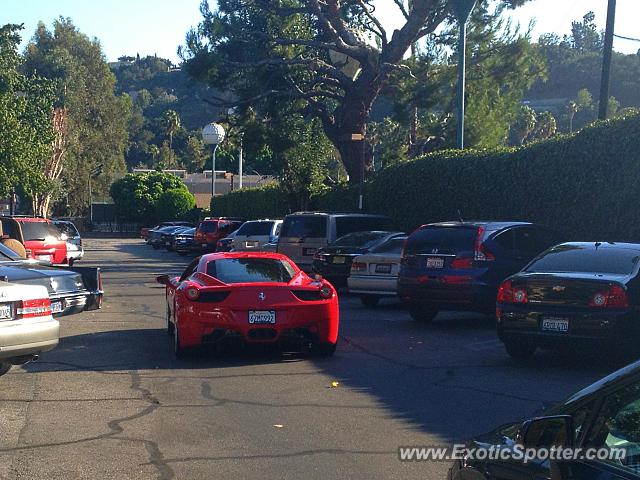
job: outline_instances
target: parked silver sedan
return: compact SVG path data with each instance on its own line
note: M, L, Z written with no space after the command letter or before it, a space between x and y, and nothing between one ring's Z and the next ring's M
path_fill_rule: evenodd
M395 237L380 245L369 253L356 257L353 261L347 282L349 292L353 294L359 294L363 304L371 307L376 306L382 297L395 297L397 293L397 282L403 245L407 236Z

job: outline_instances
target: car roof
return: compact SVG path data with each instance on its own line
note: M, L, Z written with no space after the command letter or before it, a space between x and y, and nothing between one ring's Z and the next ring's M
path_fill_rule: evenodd
M640 375L640 359L604 377L576 393L564 402L565 405L578 402L586 397L591 395L603 389L608 387L612 384L625 381L632 378Z
M640 244L633 243L603 242L566 242L556 246L555 248L563 246L571 246L580 247L584 249L591 250L631 250L640 251Z
M6 217L18 222L25 223L51 223L51 221L45 218L41 217L26 217L28 216L23 217L19 216L8 216L10 217Z
M341 216L364 217L391 218L387 216L380 214L369 214L353 212L354 213L346 212L333 212L311 211L299 211L287 215L287 217L292 216Z
M450 221L431 223L422 225L422 227L432 226L443 227L483 227L487 230L498 230L514 226L534 225L532 223L519 221L485 221L479 220L477 221Z

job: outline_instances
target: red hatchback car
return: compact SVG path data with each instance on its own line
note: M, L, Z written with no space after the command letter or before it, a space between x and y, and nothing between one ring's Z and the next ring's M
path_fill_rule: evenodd
M50 220L41 217L17 216L5 217L0 217L1 230L2 236L6 236L20 241L24 246L29 257L39 260L49 261L54 265L69 264L66 241L61 238L61 232Z
M300 346L320 355L332 355L335 351L338 337L339 311L337 294L333 286L325 280L311 278L297 267L289 258L281 254L258 252L241 252L235 253L222 252L205 255L194 260L180 277L158 276L156 280L166 286L167 316L167 332L174 337L174 348L176 356L181 356L186 349L206 344L219 345L233 340L251 344L272 344Z

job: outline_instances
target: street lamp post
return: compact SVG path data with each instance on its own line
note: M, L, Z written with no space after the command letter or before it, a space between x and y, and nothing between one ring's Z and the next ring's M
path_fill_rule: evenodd
M225 139L225 132L223 127L216 123L211 123L202 128L202 135L204 143L211 145L213 145L212 162L212 177L211 192L212 200L215 195L215 168L216 152L218 145Z
M239 189L243 189L243 132L242 134L241 132L240 137L239 159Z
M459 25L458 60L458 77L457 100L457 147L464 150L464 127L465 105L465 89L466 49L466 28L469 17L475 5L476 0L454 0L452 4L454 12L457 18Z

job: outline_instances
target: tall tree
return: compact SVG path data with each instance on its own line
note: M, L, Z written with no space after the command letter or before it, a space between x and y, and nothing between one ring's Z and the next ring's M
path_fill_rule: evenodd
M187 69L196 77L227 89L236 97L235 104L263 105L274 99L296 99L301 101L301 109L321 120L325 133L338 151L351 180L358 181L362 178L361 162L362 146L351 138L352 133L364 133L373 104L388 81L391 72L402 68L401 63L407 50L418 40L432 33L444 22L452 22L449 0L412 0L410 12L402 0L396 0L395 4L405 19L404 25L388 35L370 0L294 0L288 1L248 0L218 0L218 11L212 12L205 0L201 6L203 20L197 29L188 32L186 48L181 50ZM371 166L371 148L365 148L367 167ZM501 0L513 7L527 0Z
M98 164L104 165L104 173L91 184L97 196L107 196L110 183L125 171L124 152L127 140L127 125L131 103L127 95L117 96L115 92L115 79L106 62L98 41L90 39L76 28L70 19L60 18L53 22L53 29L49 30L41 22L26 49L24 72L55 80L59 86L57 106L65 108L68 112L66 128L64 166L61 177L63 187L68 196L72 214L82 213L88 206L88 184L90 173Z

